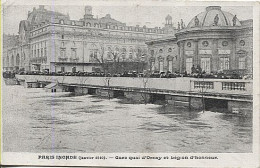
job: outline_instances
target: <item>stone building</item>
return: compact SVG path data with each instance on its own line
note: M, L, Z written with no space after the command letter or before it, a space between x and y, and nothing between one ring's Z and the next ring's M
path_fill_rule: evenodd
M168 36L169 34L173 35L175 32L172 22L172 18L169 16L166 17L166 25L162 28L149 28L145 26L127 26L126 24L114 19L108 13L106 16L99 18L95 18L92 13L92 6L85 6L85 15L80 20L71 20L68 14L67 15L57 12L50 11L44 8L44 6L40 6L37 10L35 7L31 13L29 10L27 20L21 21L19 27L19 44L9 49L4 57L4 70L15 70L24 69L28 71L42 71L47 70L53 72L64 71L62 72L85 71L93 71L104 68L101 65L113 62L119 62L128 65L140 62L147 62L147 46L145 43L146 40L156 39Z
M205 11L195 16L186 27L182 26L178 26L178 30L174 37L163 38L155 40L151 40L146 43L149 49L149 60L150 70L178 72L184 72L191 73L191 69L194 64L195 67L200 66L202 70L207 73L231 70L239 71L243 73L247 73L252 74L253 56L253 21L249 20L239 21L235 15L221 10L221 7L217 6L208 6Z

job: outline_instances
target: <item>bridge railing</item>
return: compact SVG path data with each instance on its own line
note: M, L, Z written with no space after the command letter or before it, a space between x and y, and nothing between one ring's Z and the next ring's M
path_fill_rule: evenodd
M151 89L164 90L174 91L193 92L198 92L202 93L203 92L212 93L235 94L248 95L252 95L253 82L251 80L233 79L199 79L186 77L172 78L161 78L129 77L94 77L72 76L52 76L30 75L16 75L17 79L20 80L31 81L29 82L35 81L56 82L66 84L87 85L116 87L133 88L147 89L147 88Z
M191 82L191 91L200 92L205 92L220 93L231 94L235 94L252 95L253 87L253 83L251 80L231 79L193 79L189 82Z

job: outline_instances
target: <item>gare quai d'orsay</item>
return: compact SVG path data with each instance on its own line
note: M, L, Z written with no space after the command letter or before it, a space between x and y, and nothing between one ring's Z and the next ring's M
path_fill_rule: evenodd
M100 18L95 18L92 13L92 6L85 6L85 14L83 18L79 20L71 20L69 16L58 12L52 12L41 6L38 9L34 8L32 12L28 12L28 19L20 22L18 39L15 45L9 45L8 48L4 48L3 68L8 71L12 70L41 71L47 70L51 72L95 71L97 69L102 69L101 63L108 64L113 62L113 55L122 64L123 70L147 71L151 73L155 71L191 73L193 67L199 67L207 73L216 72L221 72L227 70L237 70L244 73L252 74L253 42L253 20L239 20L236 15L226 12L219 6L210 6L190 20L186 26L181 18L179 23L173 23L171 15L165 16L165 23L164 27L149 28L146 26L129 26L112 18L110 14ZM145 65L142 69L138 67L139 63Z
M244 73L252 74L253 42L253 20L249 20L239 21L236 15L223 11L220 6L210 6L205 9L205 11L197 15L189 22L187 26L183 25L182 21L178 25L177 31L174 36L147 41L150 55L149 61L150 69L160 71L174 71L191 73L193 65L195 67L200 66L202 70L208 73L215 72L219 72L227 70L237 70Z

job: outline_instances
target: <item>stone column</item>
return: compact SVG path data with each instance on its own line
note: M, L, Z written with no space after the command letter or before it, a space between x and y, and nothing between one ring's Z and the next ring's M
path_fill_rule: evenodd
M232 45L231 44L232 49L231 47L230 60L229 64L230 62L230 69L237 69L238 68L236 56L236 39L234 38L231 39Z
M218 71L219 67L219 63L218 48L218 39L213 39L211 50L212 49L211 68L212 66L211 71L217 72L215 71Z
M194 42L194 47L195 45L194 50L194 58L193 63L195 66L196 67L198 65L200 65L200 60L199 55L198 51L199 53L198 48L198 39L195 39Z
M179 68L180 67L179 71L181 72L179 73L184 72L185 67L185 63L183 62L185 62L184 53L184 42L178 42L179 50L179 66L180 64Z

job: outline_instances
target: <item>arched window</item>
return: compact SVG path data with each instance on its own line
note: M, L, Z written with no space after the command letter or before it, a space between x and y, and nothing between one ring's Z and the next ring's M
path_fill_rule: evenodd
M64 24L64 20L60 20L60 24Z
M133 48L130 48L129 53L129 59L133 59Z
M72 25L75 25L75 21L72 21Z
M171 72L173 71L173 57L169 55L167 57L167 63L168 71Z
M122 59L124 60L126 57L126 48L122 48Z
M71 52L72 52L71 54L71 58L75 60L77 57L77 53L75 48L72 48Z
M87 22L86 25L87 27L91 27L91 23Z
M115 58L118 58L120 54L120 51L118 47L116 47L115 50L115 56L114 54Z
M112 50L110 46L107 48L107 59L111 59L111 58L112 52L111 54Z
M158 58L159 67L159 71L162 72L163 70L163 58L164 57L160 56Z
M142 54L142 52L141 48L138 48L137 51L137 55L136 53L138 59L139 58L140 58Z
M12 54L11 61L11 66L14 66L14 56Z
M155 59L156 58L152 57L150 59L150 69L151 71L155 71Z

